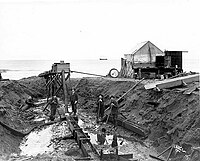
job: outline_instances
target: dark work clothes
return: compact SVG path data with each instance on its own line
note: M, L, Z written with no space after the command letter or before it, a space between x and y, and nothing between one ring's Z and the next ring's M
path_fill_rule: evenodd
M58 99L56 98L52 98L52 99L50 103L51 109L51 113L50 118L52 122L55 118L56 112L56 111L58 107Z
M110 105L111 109L111 113L114 114L118 114L118 104L115 100L111 100Z
M110 104L111 112L112 113L110 113L113 119L113 122L114 126L117 126L117 122L118 110L118 104L115 100L111 100Z
M73 103L71 104L72 106L72 111L74 114L75 115L76 115L77 109L77 105Z
M114 148L118 146L117 139L117 135L115 133L113 136L113 140L111 146L112 147Z
M97 140L101 146L102 145L105 143L106 138L106 134L104 133L99 133L101 134L97 134Z
M97 102L97 120L99 118L103 118L105 109L104 100L102 99L98 99Z
M73 93L70 97L70 101L73 103L76 101L78 101L78 95L75 93Z
M27 99L25 102L28 106L33 107L34 105L33 99Z
M113 140L111 144L111 147L115 149L115 152L117 156L118 154L118 149L117 136L115 133L113 136ZM117 160L117 159L116 158L116 160Z
M72 106L72 110L74 113L75 115L77 111L77 109L78 95L76 93L72 93L72 95L70 97L71 104ZM75 102L76 102L76 103L75 104Z

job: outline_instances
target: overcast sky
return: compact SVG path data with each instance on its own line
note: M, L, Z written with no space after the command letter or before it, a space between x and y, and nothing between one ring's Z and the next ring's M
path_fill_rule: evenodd
M115 58L120 58L127 53L138 43L149 40L162 50L186 50L190 52L185 57L199 59L200 43L200 24L199 22L200 8L198 0L108 0L20 0L0 0L0 59L41 59L50 60L54 59L58 60L67 59L95 59L100 57Z

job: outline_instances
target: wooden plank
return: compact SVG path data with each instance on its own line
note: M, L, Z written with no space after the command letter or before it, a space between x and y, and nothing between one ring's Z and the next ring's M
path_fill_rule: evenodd
M87 149L84 144L84 143L80 141L80 147L84 157L89 157L89 155L87 151Z
M133 158L133 154L124 154L122 155L118 155L118 156L128 159L132 159Z
M169 88L178 86L182 85L182 80L173 80L175 81L166 82L160 83L162 84L157 84L156 87L160 89Z
M93 74L84 72L74 71L69 71L73 73L78 73L83 74L96 76L103 77L107 77L103 75Z
M149 155L151 158L161 161L165 161L165 160L158 157L157 156Z
M9 79L0 79L0 81L9 81Z
M14 134L12 135L23 137L27 135L36 128L43 127L44 126L53 124L58 122L61 120L57 121L49 121L51 122L44 123L37 125L34 126L27 131L25 132L15 129L12 127L0 121L0 125L2 126L11 132L11 134Z
M82 161L89 160L94 160L90 158L92 157L83 157L81 158L74 158L74 160L84 160Z
M119 156L119 161L130 161L130 160L121 156ZM131 161L140 161L137 159L131 159Z
M145 134L146 129L144 129L138 125L136 124L134 124L128 121L124 121L124 119L120 117L118 117L117 122L118 125L123 127L138 134L143 137L146 137L146 132ZM110 116L109 121L112 121L112 117L111 118Z
M97 155L98 158L100 156L94 146L91 144L90 139L88 136L88 134L83 132L82 128L80 128L80 127L74 119L73 117L69 116L67 120L69 125L70 130L73 134L74 138L78 144L85 158L86 157L90 157L88 158L92 159L90 155L88 155L92 152Z
M53 79L49 80L49 82L45 85L48 86L54 81L54 79L56 79L58 75L59 74L56 74L53 78Z
M78 126L77 122L75 122L71 116L69 116L68 121L70 130L73 131L73 134L76 141L79 145L81 149L84 156L84 157L88 157L88 159L94 159L93 156L89 155L91 154L92 151L94 155L95 153L95 156L100 157L100 155L98 151L93 145L90 141L90 139L87 134L88 133L84 133L82 129ZM127 160L133 157L133 154L126 154L122 155L119 155L119 161L129 161ZM104 153L103 156L105 156Z
M11 134L15 135L16 136L25 137L23 136L27 135L22 132L11 127L12 126L7 125L0 121L0 125L2 126L11 132Z
M117 100L118 104L120 100L132 90L136 88L138 84L142 82L144 79L145 78L143 78L139 81L133 86L125 93Z
M189 95L190 94L197 89L198 89L198 85L194 85L196 86L191 87L186 90L185 90L183 94L185 94Z
M146 136L144 131L139 128L136 126L134 126L134 125L127 122L124 122L124 127L129 130L133 131L143 137L145 137Z
M187 84L188 83L195 82L199 82L199 79L200 75L198 74L193 74L195 75L190 75L182 77L180 77L172 79L167 79L162 81L158 81L154 83L150 83L145 85L145 87L144 85L145 89L152 89L158 87L160 89L169 88L179 86L183 84L183 82Z
M129 161L130 158L132 161L138 161L138 159L133 159L133 154L125 154L116 156L118 155L115 154L103 154L102 158L105 159L113 158L113 160L115 156L117 160L120 161ZM118 157L118 160L117 158Z

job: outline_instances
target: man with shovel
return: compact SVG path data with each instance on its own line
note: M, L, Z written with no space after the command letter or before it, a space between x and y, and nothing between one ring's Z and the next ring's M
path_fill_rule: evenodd
M110 99L110 105L109 103L110 107L110 111L111 109L110 115L112 116L114 127L117 127L117 123L118 111L118 107L119 109L117 101L114 99L114 96L111 96Z
M78 96L76 92L75 93L75 89L72 89L72 93L70 97L70 100L71 102L73 115L76 115L77 111L77 110Z
M51 111L50 118L51 121L54 121L56 113L57 108L59 107L58 98L55 96L53 96L50 102L51 109L50 107Z
M104 116L105 107L104 102L103 96L104 95L100 94L97 101L97 124L99 122L99 118L101 122Z

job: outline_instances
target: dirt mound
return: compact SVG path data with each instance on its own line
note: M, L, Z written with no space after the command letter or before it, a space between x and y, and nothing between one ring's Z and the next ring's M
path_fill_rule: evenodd
M126 95L123 100L120 104L120 110L123 115L127 117L127 119L144 126L150 130L148 137L153 143L153 144L158 150L159 153L174 143L177 144L186 144L189 146L199 146L200 132L200 114L199 91L186 96L180 88L169 89L165 89L161 91L149 90L145 90L143 84L140 84L137 88ZM106 104L108 104L109 100L109 96L114 95L117 99L121 96L133 86L137 82L129 81L117 81L100 78L85 78L80 81L77 87L80 98L80 106L86 109L95 110L95 103L97 96L101 93L104 95ZM195 83L188 85L191 86L195 85Z
M34 127L35 127L35 123L31 119L38 115L31 109L30 109L24 112L20 110L25 104L25 100L30 96L32 96L35 102L36 101L42 98L46 98L47 96L46 88L45 83L45 79L38 77L33 77L26 78L16 81L17 80L7 81L1 81L0 84L0 137L0 143L1 141L0 148L0 159L5 158L12 153L18 153L19 151L19 144L21 141L22 137L17 136L13 135L12 131L6 129L5 126L3 127L4 124L18 131L25 133ZM71 79L71 85L72 87L76 87L80 79Z
M128 93L120 102L120 113L129 120L150 130L150 132L147 139L151 141L153 146L157 148L159 153L174 143L182 145L186 145L186 147L199 146L200 138L200 115L199 92L193 92L192 94L188 95L183 94L183 90L179 88L167 89L161 91L149 90L144 90L144 84L139 84L136 88ZM20 111L20 107L28 96L32 96L36 100L42 97L46 97L46 93L45 80L37 77L32 77L16 81L0 82L0 121L18 130L24 130L33 125L29 118L34 115L33 111L24 112ZM81 79L71 79L71 87L75 87L79 96L79 108L84 108L94 114L98 94L103 94L105 99L105 103L109 104L109 97L113 94L116 98L119 98L131 88L135 85L137 81L133 81L102 78L85 78ZM21 138L13 135L7 130L0 125L0 157L4 158L11 153L20 151L18 148ZM196 85L194 84L196 83L188 85L191 86Z
M32 127L28 119L27 121L27 117L29 113L30 112L24 112L20 111L21 104L22 106L28 97L28 96L32 96L35 100L36 99L44 95L44 89L42 85L44 85L44 81L40 78L36 77L32 77L24 79L18 81L12 80L14 81L8 81L0 82L0 119L1 123L5 124L11 127L12 128L19 130L23 130ZM18 147L21 140L21 138L17 136L15 136L9 131L2 126L0 124L0 143L1 141L0 148L0 155L3 156L7 155L11 153L16 152L16 154L19 150Z

